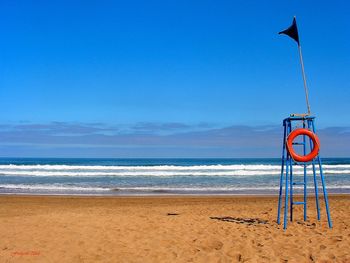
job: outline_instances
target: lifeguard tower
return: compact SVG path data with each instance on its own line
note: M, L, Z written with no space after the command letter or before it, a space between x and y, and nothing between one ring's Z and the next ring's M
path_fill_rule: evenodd
M283 186L285 191L284 214L284 229L287 229L288 207L290 207L290 221L293 221L293 209L294 205L303 205L304 211L303 220L307 221L307 174L308 166L311 166L316 204L317 214L317 219L320 220L320 212L319 195L317 179L319 175L321 181L328 222L328 226L332 229L332 223L329 208L328 198L319 150L320 145L317 135L316 136L314 121L315 117L309 116L291 116L283 120L284 133L283 140L282 160L279 192L278 207L277 223L280 224ZM294 180L293 171L293 166L301 166L303 169L303 179L298 181ZM303 190L303 200L302 202L294 200L294 186L302 186ZM303 155L298 155L294 150L293 146L300 146L303 153ZM302 142L294 142L294 139L299 136L302 136ZM301 123L302 129L296 126ZM310 153L306 154L309 149L310 149Z
M295 16L292 25L285 30L278 33L287 35L297 42L306 98L307 110L309 111L305 114L292 114L287 118L283 120L284 133L283 137L282 158L280 181L278 205L277 222L280 225L281 215L283 187L285 192L284 197L284 229L287 229L288 215L288 206L290 210L290 221L293 221L293 207L296 205L303 205L304 211L303 220L307 221L307 172L311 167L312 172L317 213L317 219L320 220L319 190L317 180L319 174L321 181L323 194L327 216L328 226L332 229L332 223L331 219L327 193L319 150L320 150L320 142L316 134L314 121L315 117L311 116L306 79L298 31ZM294 192L294 186L302 186L303 191L303 201L295 201L293 196ZM293 174L294 166L301 166L303 171L303 179L296 181ZM301 154L297 153L293 147L301 147ZM294 142L295 139L301 135L303 141Z

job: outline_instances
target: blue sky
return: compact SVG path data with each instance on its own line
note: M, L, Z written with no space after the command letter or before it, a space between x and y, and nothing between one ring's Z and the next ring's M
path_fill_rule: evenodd
M304 112L306 108L296 44L290 38L276 34L291 24L293 16L296 15L309 85L311 110L316 116L321 138L325 143L325 156L349 156L350 99L350 21L347 16L350 5L347 1L307 1L244 1L0 1L0 18L2 38L0 45L0 156L145 157L271 157L278 157L280 152L280 123L289 113ZM337 149L331 137L330 129L338 134L337 140L342 140ZM256 136L257 130L269 139L262 146ZM248 135L252 137L243 145L238 139ZM225 132L219 143L219 133ZM202 135L204 140L196 140Z

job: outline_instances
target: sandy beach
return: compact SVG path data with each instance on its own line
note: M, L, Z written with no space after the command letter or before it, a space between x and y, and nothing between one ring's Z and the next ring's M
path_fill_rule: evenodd
M323 205L321 222L315 221L316 212L313 199L309 198L309 221L302 222L302 207L295 208L295 221L289 224L287 231L283 231L282 227L276 224L277 197L203 197L84 197L62 196L0 196L0 254L1 262L184 262L350 262L350 196L330 196L330 203L334 228L328 229Z

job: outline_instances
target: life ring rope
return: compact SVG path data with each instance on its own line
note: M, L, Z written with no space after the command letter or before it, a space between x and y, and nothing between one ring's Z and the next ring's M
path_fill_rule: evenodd
M311 161L318 155L320 148L320 143L318 138L316 134L315 134L311 131L305 128L298 128L296 129L295 129L289 134L287 139L286 142L288 152L293 159L294 160L298 162L307 162ZM300 135L305 135L309 137L312 141L312 144L313 148L310 153L304 156L296 153L293 148L293 142L295 138Z

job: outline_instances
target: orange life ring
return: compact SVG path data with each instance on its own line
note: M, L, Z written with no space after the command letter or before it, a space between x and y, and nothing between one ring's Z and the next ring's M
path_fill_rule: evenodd
M311 131L307 129L303 128L297 128L290 133L287 139L287 149L289 153L293 159L294 160L298 162L308 162L312 160L318 155L320 147L320 143L318 137ZM293 140L300 135L305 135L311 138L311 139L313 143L313 148L311 152L305 156L299 155L294 151L293 146Z

